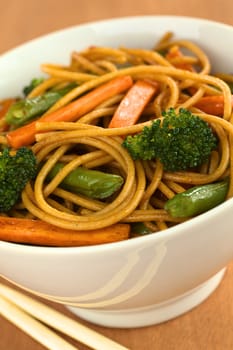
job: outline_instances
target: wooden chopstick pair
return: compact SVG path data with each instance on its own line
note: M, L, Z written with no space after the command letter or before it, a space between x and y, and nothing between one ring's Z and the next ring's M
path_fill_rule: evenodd
M50 328L52 328L86 345L92 349L99 350L129 350L129 349L104 336L55 310L48 306L22 293L0 283L0 314L44 346L46 348L50 350L78 350L78 348L73 346L55 333Z

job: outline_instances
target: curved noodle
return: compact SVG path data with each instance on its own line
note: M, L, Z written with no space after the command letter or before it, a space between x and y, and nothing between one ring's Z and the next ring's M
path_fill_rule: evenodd
M70 62L68 66L46 63L41 66L42 71L49 76L28 94L27 98L37 97L51 90L57 90L74 81L78 84L43 113L48 115L71 103L96 88L117 77L130 76L134 83L141 80L155 87L155 92L141 113L139 119L133 124L115 128L109 128L110 121L128 92L120 93L108 99L89 111L74 122L62 121L44 121L39 119L35 124L36 132L35 142L29 146L35 154L39 169L36 178L28 183L22 193L22 201L8 214L17 217L33 217L64 229L82 231L102 229L117 223L131 224L131 237L137 236L132 225L140 222L155 233L190 219L174 218L163 208L167 200L193 186L208 184L221 180L228 176L230 181L227 199L233 197L233 98L228 83L233 81L232 76L226 72L213 74L210 60L204 50L190 40L173 40L173 33L167 32L153 49L130 48L126 47L114 48L93 46L79 52L72 52ZM218 139L218 146L211 154L208 161L197 168L173 172L165 171L162 164L158 159L146 160L133 160L122 144L125 137L139 133L155 119L163 119L162 111L172 108L178 113L180 108L187 109L207 122ZM63 180L78 167L82 167L120 176L124 180L120 188L108 198L91 198L62 187ZM196 107L201 99L206 96L218 97L222 102L222 116L207 113ZM55 165L61 162L64 166L52 179L48 180L48 175ZM1 130L0 143L3 149L7 145L6 130ZM0 125L5 127L5 120Z

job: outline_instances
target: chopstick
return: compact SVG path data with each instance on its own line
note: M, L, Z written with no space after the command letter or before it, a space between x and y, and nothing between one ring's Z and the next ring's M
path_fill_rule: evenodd
M46 339L49 329L45 326L40 324L38 320L52 328L57 330L86 345L95 350L130 350L99 333L87 327L52 308L22 293L0 283L0 313L6 318L22 329L30 335L32 334L38 341L45 341L42 336L38 339L38 324L48 329L43 330ZM62 347L53 347L48 349L65 350L79 349L72 347L68 348ZM54 342L58 341L56 333L51 332L51 338L53 337Z
M50 350L79 350L67 342L60 337L55 333L41 323L30 316L12 303L6 299L0 296L0 314L26 333L38 342L43 345Z

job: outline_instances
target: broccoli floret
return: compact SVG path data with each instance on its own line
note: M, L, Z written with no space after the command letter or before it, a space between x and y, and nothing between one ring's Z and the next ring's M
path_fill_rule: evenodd
M165 170L170 171L175 171L184 170L198 166L207 161L210 155L211 151L217 147L217 139L214 134L208 123L203 120L199 117L194 115L189 111L181 108L177 114L172 108L162 114L162 120L158 119L152 122L151 126L145 126L142 132L133 136L127 136L122 145L129 151L133 159L140 159L144 160L159 159L163 165Z
M36 87L41 84L44 80L44 78L40 77L42 78L33 78L30 83L30 84L24 87L23 90L24 95L26 96Z
M30 149L25 147L21 147L16 151L12 151L8 148L3 149L2 153L0 155L0 212L7 212L16 204L20 197L21 193L25 186L27 182L35 177L37 171L36 158L34 154Z

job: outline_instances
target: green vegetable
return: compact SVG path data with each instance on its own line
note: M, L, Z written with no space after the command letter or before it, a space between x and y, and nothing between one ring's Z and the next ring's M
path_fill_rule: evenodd
M227 82L228 85L230 89L232 94L233 94L233 82Z
M11 106L6 114L5 119L8 124L17 127L19 127L26 124L36 117L38 117L44 113L55 103L64 95L70 91L75 85L71 84L66 87L66 88L55 91L51 91L47 92L42 95L32 98L27 98L20 100L16 102Z
M177 171L195 167L205 162L209 157L212 150L216 148L217 144L217 140L208 124L199 117L192 114L187 109L180 109L178 115L172 108L163 113L163 119L162 121L158 119L152 122L151 126L146 126L139 134L132 136L127 136L122 145L129 151L133 159L139 159L148 160L158 158L164 166L164 169L168 171Z
M67 175L63 180L60 185L63 188L73 192L85 195L92 198L104 199L110 196L118 190L122 185L124 180L121 176L113 174L108 174L100 171L88 169L83 167L78 167ZM48 175L47 179L50 180L63 168L65 164L61 163L57 163L53 168Z
M226 180L210 184L198 186L193 187L184 192L177 194L166 202L165 208L172 217L191 217L207 211L213 208L221 203L225 200L228 189L229 181L227 178Z
M28 181L32 179L36 175L37 169L36 162L36 158L32 151L25 147L23 147L18 149L16 153L12 153L9 148L5 148L0 155L0 212L7 212L16 204L20 197L21 193L25 186Z
M35 87L36 87L41 84L44 80L44 78L35 78L33 79L32 79L29 85L24 87L23 92L26 97Z
M144 235L152 233L152 232L144 223L140 222L136 222L131 224L131 231L133 234Z

